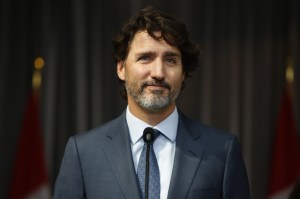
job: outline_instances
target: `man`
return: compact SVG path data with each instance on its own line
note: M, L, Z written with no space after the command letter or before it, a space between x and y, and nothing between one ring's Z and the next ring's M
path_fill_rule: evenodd
M59 174L55 184L54 198L74 199L78 198L131 199L145 198L178 199L184 198L231 199L250 199L248 180L238 141L235 136L207 126L192 120L187 117L176 108L176 99L183 87L184 81L198 65L199 48L189 40L185 25L177 21L170 16L151 7L146 7L138 15L131 18L123 27L121 31L114 39L114 57L117 63L117 73L120 80L125 86L125 96L128 102L127 110L117 118L103 125L84 134L74 136L69 139ZM144 143L143 133L147 127L151 127L151 132L159 132L156 140L152 140L149 145Z

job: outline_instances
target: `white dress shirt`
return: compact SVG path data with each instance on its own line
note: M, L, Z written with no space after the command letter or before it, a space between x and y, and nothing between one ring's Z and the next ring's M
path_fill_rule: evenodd
M132 154L136 172L137 170L140 155L143 149L144 142L142 138L143 132L146 127L151 127L157 129L164 135L160 135L155 141L153 145L154 150L158 163L160 174L160 190L161 188L160 197L162 199L167 199L168 193L171 177L173 166L175 153L176 143L176 139L178 123L178 113L177 108L164 120L157 125L156 126L152 126L148 124L131 114L128 106L126 112L126 117L130 133Z

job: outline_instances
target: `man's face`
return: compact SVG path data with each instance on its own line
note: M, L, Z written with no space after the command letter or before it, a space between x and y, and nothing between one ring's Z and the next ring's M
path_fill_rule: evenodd
M146 31L138 31L135 35L129 47L129 51L126 60L118 63L118 75L120 79L125 81L128 98L128 102L129 106L138 106L149 111L157 111L164 110L172 106L175 106L175 100L179 94L181 89L182 83L184 79L184 75L182 63L181 54L178 48L170 45L162 39L158 40L153 39ZM155 33L159 36L160 32Z

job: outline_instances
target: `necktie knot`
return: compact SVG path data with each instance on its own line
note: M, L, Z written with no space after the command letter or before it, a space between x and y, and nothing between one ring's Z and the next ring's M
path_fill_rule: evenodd
M145 128L145 129L143 133L143 136L142 137L146 145L147 144L152 145L156 138L160 135L160 131L157 130L150 127L149 127Z
M153 129L154 133L154 135L153 144L155 141L157 137L158 139L158 137L161 133L159 130L155 129Z

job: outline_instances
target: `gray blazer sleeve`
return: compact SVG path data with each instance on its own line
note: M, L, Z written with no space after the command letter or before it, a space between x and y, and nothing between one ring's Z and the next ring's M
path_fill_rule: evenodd
M223 198L226 199L250 199L250 195L249 184L247 174L244 163L240 147L238 140L236 136L232 136L231 142L230 143L228 147L228 151L225 166L224 176L223 187Z
M55 183L55 186L53 198L56 199L82 199L86 198L85 196L85 192L82 173L80 159L78 153L76 144L76 140L72 137L71 137L68 142L66 146L64 157L62 161L61 168Z

